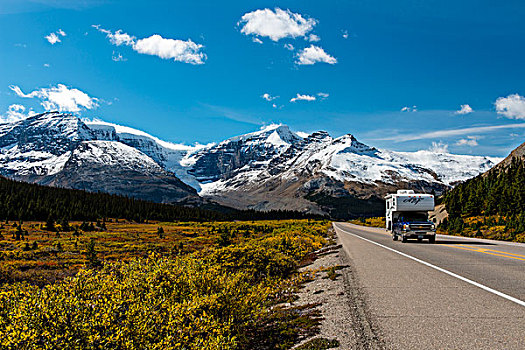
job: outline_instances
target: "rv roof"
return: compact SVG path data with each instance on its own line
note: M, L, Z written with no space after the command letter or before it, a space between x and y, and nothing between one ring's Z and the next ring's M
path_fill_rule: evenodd
M412 190L397 190L397 194L413 194L416 193Z

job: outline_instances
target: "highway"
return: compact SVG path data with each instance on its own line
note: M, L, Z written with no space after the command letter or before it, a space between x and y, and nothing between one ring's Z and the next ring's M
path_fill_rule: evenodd
M525 244L503 242L438 235L435 243L411 241L404 243L393 241L386 230L343 223L334 223L339 242L347 256L352 277L346 277L350 295L359 296L362 302L354 307L363 309L356 322L367 323L354 328L368 330L368 334L362 334L364 348L407 349L525 349Z

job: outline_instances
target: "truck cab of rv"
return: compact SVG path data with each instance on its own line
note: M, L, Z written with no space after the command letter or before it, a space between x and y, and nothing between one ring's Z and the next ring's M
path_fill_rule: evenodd
M430 194L420 194L416 193L412 190L399 190L394 194L389 194L385 197L386 201L386 229L391 232L393 240L398 240L400 237L403 243L410 239L416 239L421 242L424 239L428 239L430 243L434 243L436 235L435 230L435 224L428 219L428 212L434 210L434 196Z

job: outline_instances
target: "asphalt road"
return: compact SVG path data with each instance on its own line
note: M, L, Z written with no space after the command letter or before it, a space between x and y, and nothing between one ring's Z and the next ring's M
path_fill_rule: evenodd
M374 333L378 340L371 348L406 349L525 349L525 244L521 244L445 236L438 236L435 244L412 242L404 243L392 241L391 236L383 229L365 227L344 223L334 223L335 230L346 254L354 276L351 285L365 302L364 308Z

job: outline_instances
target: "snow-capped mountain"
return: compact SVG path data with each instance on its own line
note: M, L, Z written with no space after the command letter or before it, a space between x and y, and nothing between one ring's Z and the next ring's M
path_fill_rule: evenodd
M94 191L101 191L161 202L173 202L194 200L199 198L195 189L179 180L174 174L138 148L129 145L121 141L117 131L89 126L76 116L51 112L33 116L13 123L0 124L0 174L15 179L43 184Z
M335 138L322 131L310 134L294 133L285 125L269 125L258 131L228 139L217 144L189 146L169 143L138 130L97 120L93 121L82 120L75 116L53 112L37 115L17 122L0 125L0 173L21 180L53 185L123 194L156 201L171 202L191 198L198 200L197 193L222 204L242 209L253 208L261 210L276 209L298 210L344 217L368 213L376 213L384 208L381 198L384 194L399 187L407 187L422 191L442 191L457 182L465 180L491 168L500 159L485 157L457 155L429 151L397 152L373 148L358 141L350 134Z
M326 212L342 217L383 211L382 196L400 187L429 192L433 190L438 194L456 182L465 180L491 168L499 159L486 157L457 155L429 151L407 152L397 152L372 148L358 141L350 134L334 138L324 131L301 137L283 126L270 126L258 132L227 140L215 146L199 151L194 155L195 161L190 171L201 180L201 195L235 207L248 207L263 210L284 208L322 213ZM252 155L249 162L244 157L248 154ZM274 141L279 134L279 141Z

